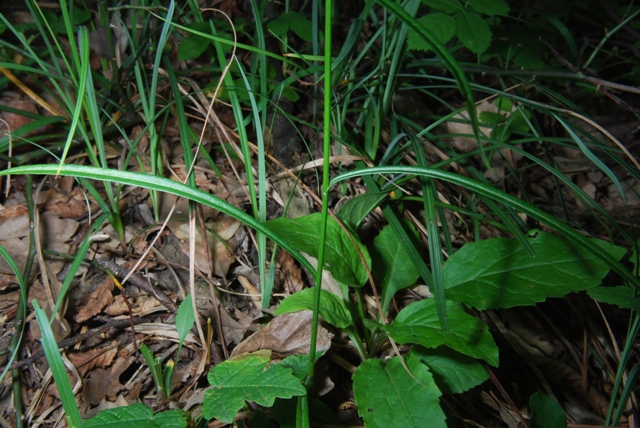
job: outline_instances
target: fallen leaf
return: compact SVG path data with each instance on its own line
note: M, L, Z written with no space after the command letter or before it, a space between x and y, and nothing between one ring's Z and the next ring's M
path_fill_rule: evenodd
M69 359L78 370L78 371L82 377L90 370L97 367L104 368L112 364L117 354L118 348L115 340L111 345L105 348L105 347L90 349L84 352L78 353L70 353L68 356Z
M261 350L271 350L274 359L281 359L291 355L307 354L310 349L310 342L313 312L308 310L285 314L273 318L266 326L243 341L231 352L231 357L245 353ZM330 348L333 335L323 327L319 325L316 351L326 351Z
M195 239L195 264L198 269L203 272L209 272L212 261L213 263L213 273L218 276L225 277L231 264L235 261L235 255L230 251L225 241L229 240L240 227L241 223L234 219L225 219L214 223L212 227L213 231L206 230L207 239L205 243L199 227L196 228ZM179 240L182 251L188 256L190 252L189 247L189 224L179 221L169 221L168 226Z
M105 277L101 284L90 294L85 298L75 317L76 322L81 323L87 320L102 311L105 307L113 302L114 298L112 292L115 285L111 277L105 275Z

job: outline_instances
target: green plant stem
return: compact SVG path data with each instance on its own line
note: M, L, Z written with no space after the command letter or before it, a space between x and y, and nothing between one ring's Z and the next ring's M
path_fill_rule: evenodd
M329 160L331 152L331 56L332 34L332 0L327 0L325 4L325 35L324 40L325 46L324 81L323 144L322 210L321 212L320 245L318 253L318 261L315 279L315 286L312 333L311 332L309 359L309 368L306 385L308 393L308 400L312 397L318 329L320 301L322 284L322 276L324 261L325 245L327 229L328 207L328 198L330 186L329 167Z
M28 293L27 289L36 254L35 248L34 221L34 212L35 208L33 200L33 179L31 175L26 175L25 194L29 216L29 226L30 230L29 239L29 250L23 274L23 278L27 279L24 283L24 287L21 287L14 324L14 331L9 346L9 354L18 354L21 343L23 328L25 323L26 315L26 304ZM12 370L12 380L13 398L15 410L15 423L18 428L24 426L23 421L21 393L21 380L19 368Z

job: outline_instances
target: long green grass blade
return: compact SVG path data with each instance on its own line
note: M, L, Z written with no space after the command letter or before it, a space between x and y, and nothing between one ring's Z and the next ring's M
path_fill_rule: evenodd
M45 355L53 375L54 380L60 396L69 425L71 428L81 427L82 421L69 379L59 350L54 335L47 318L45 311L41 309L36 299L33 299L32 303L35 311L37 322L42 334L42 344Z
M307 269L314 275L316 271L311 264L283 239L278 236L260 222L236 207L212 195L205 192L167 178L133 172L117 170L106 170L96 167L73 165L63 165L59 175L113 182L145 188L156 191L169 193L182 197L218 210L246 224L263 233L287 251ZM26 174L51 175L56 174L57 170L55 165L31 165L12 168L0 171L0 176Z

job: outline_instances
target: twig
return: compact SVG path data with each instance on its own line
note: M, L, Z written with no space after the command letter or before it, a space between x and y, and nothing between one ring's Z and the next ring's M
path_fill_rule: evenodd
M106 324L83 333L71 338L65 339L57 343L58 348L61 349L69 347L86 339L113 328L122 328L130 326L130 319L117 320L107 319ZM44 350L41 350L37 352L25 359L17 362L11 365L9 369L13 370L18 369L32 364L40 358L44 356ZM134 324L139 324L151 321L151 318L147 317L145 318L138 318L134 319ZM105 320L105 317L96 317L96 319Z
M157 290L153 287L138 274L134 273L130 275L129 280L132 284L142 289L154 297L172 313L176 314L176 306L161 290ZM99 266L112 272L116 276L123 279L129 272L128 270L108 259L104 258L96 258L95 261Z

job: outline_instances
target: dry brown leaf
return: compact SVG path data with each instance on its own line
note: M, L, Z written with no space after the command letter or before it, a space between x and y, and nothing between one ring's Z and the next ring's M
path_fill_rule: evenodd
M213 233L207 230L207 238L206 242L203 240L200 228L196 228L195 259L195 264L198 269L203 272L208 272L210 264L213 261L213 273L218 276L223 277L227 274L229 267L235 260L235 255L230 251L226 242L222 242L230 239L240 227L241 223L233 219L230 220L224 219L219 222L213 223ZM187 223L178 221L169 221L168 226L179 240L180 246L184 254L189 255L189 226ZM209 252L207 255L207 248Z
M271 350L274 358L281 359L291 355L307 354L309 352L313 312L306 310L300 312L290 313L277 316L270 321L266 326L242 342L233 350L231 357L245 353L261 350ZM333 335L323 327L319 325L316 351L326 351L330 348Z
M277 262L280 266L281 281L285 293L293 294L304 289L304 283L302 277L302 271L295 263L293 257L287 252L281 249L280 249L277 256Z
M221 323L226 344L236 343L237 344L241 342L253 319L242 312L236 309L235 313L238 321L231 317L229 313L225 310L221 310L220 313Z
M82 396L86 401L92 405L96 405L105 399L105 397L114 397L125 387L120 381L120 376L128 369L131 364L135 362L135 357L130 356L126 358L118 358L112 367L105 369L99 368L91 372L89 378L85 380L82 392Z
M29 237L29 219L27 214L10 218L0 223L0 245L10 254L17 265L20 271L24 271L25 262L28 255ZM52 213L45 213L40 216L40 221L39 225L41 232L42 248L63 253L68 253L70 246L68 242L72 237L80 224L76 221L71 219L61 219L56 215ZM4 260L4 258L0 258L0 273L9 274L13 274L13 272ZM58 271L61 269L52 269L52 271Z
M87 320L102 311L105 307L113 302L114 298L112 292L115 285L112 278L106 275L101 284L90 294L85 298L75 317L76 322L81 323Z
M167 309L161 304L160 304L154 296L141 295L134 298L132 296L128 296L127 298L132 307L134 314L143 317L152 313L153 313ZM104 309L104 313L110 316L129 315L129 309L122 295L117 295L112 303Z
M23 216L28 214L26 205L22 204L17 204L10 207L5 208L0 211L0 223L10 218Z
M4 111L0 114L0 118L5 122L0 125L3 131L7 130L12 133L24 126L34 121L35 119L26 116L11 112ZM5 106L30 113L39 113L34 102L28 99L22 100L18 99L14 99L3 103ZM29 133L24 135L23 138L33 135L37 131L32 131ZM4 136L5 132L0 132L0 136Z
M91 205L95 206L97 204L88 204L86 196L79 187L66 194L52 190L49 192L54 192L48 201L45 206L46 210L56 214L62 218L80 218L86 215Z
M115 340L111 345L106 348L104 347L91 349L81 353L72 353L68 355L69 359L78 370L81 375L83 376L90 370L97 367L104 368L112 364L117 354L118 348Z

